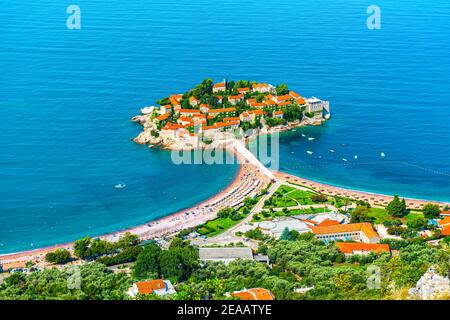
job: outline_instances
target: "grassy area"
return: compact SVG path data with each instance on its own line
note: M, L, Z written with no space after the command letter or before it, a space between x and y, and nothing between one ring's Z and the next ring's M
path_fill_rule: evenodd
M405 216L406 222L408 222L416 220L420 218L424 218L424 217L423 213L413 211L411 212Z
M232 219L228 217L226 218L219 218L212 220L209 221L202 225L197 228L197 231L200 235L205 236L203 235L210 237L215 236L230 228L239 223L242 219L240 220L232 220Z
M300 205L309 205L316 204L311 200L311 196L315 194L315 193L308 191L302 190L286 185L282 185L276 190L274 194L270 199L271 205L267 205L264 207L273 207L277 208L290 207Z
M330 212L330 210L323 208L309 208L307 209L297 209L289 210L288 212L278 211L271 212L267 210L264 211L264 213L260 213L254 216L253 221L257 221L258 222L266 220L270 220L279 217L284 217L297 215L304 214L311 214L326 213Z
M376 220L374 221L376 224L380 224L384 222L385 221L390 219L390 217L385 208L379 208L371 207L369 213L369 217L373 218Z

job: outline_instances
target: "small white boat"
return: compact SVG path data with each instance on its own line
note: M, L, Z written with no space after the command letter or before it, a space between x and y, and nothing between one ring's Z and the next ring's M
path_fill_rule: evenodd
M309 154L312 155L314 153L311 151L305 151Z
M354 159L358 159L358 155L356 155L355 154Z
M315 138L308 138L309 141L315 140Z
M116 185L115 188L120 189L127 187L126 186L126 184L125 184L120 183Z
M292 154L296 153L292 151L291 154Z
M335 153L335 150L332 149L328 150L332 153Z
M347 162L349 161L345 158L342 158L342 161Z
M385 153L383 152L380 153L381 157L385 157Z
M304 134L302 134L302 137L306 137L306 135Z

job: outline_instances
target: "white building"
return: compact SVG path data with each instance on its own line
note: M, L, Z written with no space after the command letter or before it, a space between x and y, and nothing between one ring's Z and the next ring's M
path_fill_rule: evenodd
M328 113L329 111L329 102L327 101L323 101L315 97L311 97L313 98L306 99L306 112L310 113L323 112L324 108Z
M219 261L223 262L227 264L232 261L238 259L242 259L253 260L253 253L250 247L225 247L213 248L199 247L199 259L203 261Z

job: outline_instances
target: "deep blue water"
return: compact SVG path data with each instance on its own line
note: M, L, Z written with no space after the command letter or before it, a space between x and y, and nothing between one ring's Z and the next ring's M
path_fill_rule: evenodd
M151 104L158 98L187 89L208 76L216 80L241 78L278 83L284 82L304 96L314 95L331 101L333 119L325 127L308 129L306 133L317 138L309 142L297 132L283 135L281 142L281 169L320 181L354 188L413 197L450 201L450 149L448 124L450 119L450 4L447 0L375 1L382 9L382 30L366 29L367 7L373 3L361 0L249 1L229 1L184 0L175 2L130 0L86 1L33 1L4 3L0 12L0 252L9 252L73 240L87 234L94 235L142 223L189 206L214 194L232 180L237 166L173 166L170 161L170 154L136 145L129 140L141 129L128 121L143 106ZM66 25L66 6L77 3L81 9L81 30L67 30ZM118 190L113 187L119 182L128 186ZM307 156L306 150L314 151L314 156ZM384 152L387 158L381 159L379 153ZM336 149L333 155L327 149Z

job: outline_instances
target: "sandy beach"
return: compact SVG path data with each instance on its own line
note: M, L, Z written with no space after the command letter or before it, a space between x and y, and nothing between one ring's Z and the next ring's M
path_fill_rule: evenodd
M276 172L274 174L278 180L304 186L321 193L332 196L337 196L346 197L358 200L366 201L373 206L387 206L393 198L393 196L379 194L348 189L333 186L309 180L296 176L281 172ZM430 203L437 204L442 210L448 203L432 201L433 200L425 200L405 198L408 209L421 209L425 204Z
M240 168L233 182L222 191L213 197L202 202L192 207L142 225L104 235L99 237L112 241L119 239L124 233L129 232L138 235L142 240L157 239L171 236L186 228L191 228L215 218L219 209L242 202L243 198L249 195L249 190L255 194L265 187L270 180L265 173L252 162L246 162L241 158L239 162ZM373 206L385 206L392 200L392 196L371 193L346 189L316 182L282 172L273 172L274 177L280 181L304 186L321 193L332 196L340 196L369 202ZM0 255L0 262L6 270L10 267L23 267L26 261L32 261L39 266L45 266L45 254L58 248L65 248L72 251L72 243L66 243L22 252ZM438 204L442 210L447 203L414 199L406 199L407 206L411 209L420 209L425 203L433 203Z

